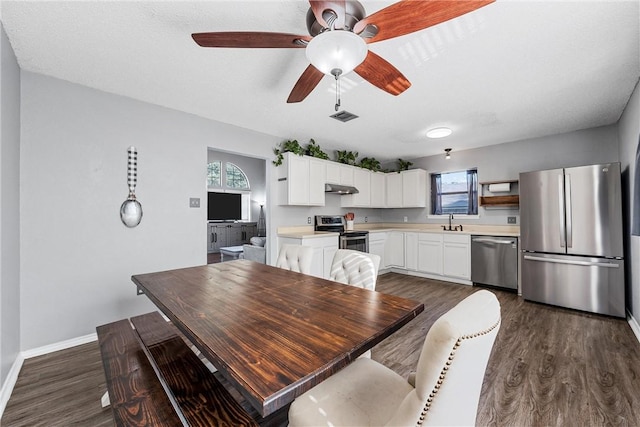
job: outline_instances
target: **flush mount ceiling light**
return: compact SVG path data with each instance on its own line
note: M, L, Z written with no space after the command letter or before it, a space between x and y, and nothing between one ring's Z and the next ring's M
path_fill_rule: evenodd
M306 48L306 56L313 66L326 75L344 75L352 71L363 62L367 55L368 49L364 39L350 31L340 30L330 30L319 34L310 41Z
M433 139L446 137L452 134L452 130L450 128L444 127L437 127L439 128L434 128L427 131L427 137Z
M445 155L445 159L448 160L452 157L451 156L450 153L452 149L450 148L448 148L444 150L446 154Z

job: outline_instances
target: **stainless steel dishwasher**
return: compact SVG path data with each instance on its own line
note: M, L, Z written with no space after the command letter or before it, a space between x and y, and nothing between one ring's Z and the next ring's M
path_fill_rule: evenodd
M491 236L485 236L473 235L471 241L471 279L473 283L488 285L517 291L518 285L518 239L515 237Z

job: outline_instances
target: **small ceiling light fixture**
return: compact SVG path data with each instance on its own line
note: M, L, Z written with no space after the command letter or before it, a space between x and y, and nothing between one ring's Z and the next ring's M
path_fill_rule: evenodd
M446 154L445 155L445 159L448 160L452 157L451 156L450 153L452 149L451 148L447 148L444 150Z
M427 137L433 139L446 137L452 134L452 130L450 128L444 127L437 127L439 128L434 128L428 131L427 132Z

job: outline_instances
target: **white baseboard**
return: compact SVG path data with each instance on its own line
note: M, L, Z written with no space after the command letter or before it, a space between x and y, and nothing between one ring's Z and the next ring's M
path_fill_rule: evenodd
M0 419L3 414L14 387L17 381L19 373L24 362L24 358L20 352L8 373L7 377L2 385L2 387L0 390Z
M44 346L24 351L21 353L24 359L28 359L30 358L47 354L57 351L66 349L91 342L96 341L97 339L97 333L92 333L84 336L78 337Z
M97 334L93 333L87 335L32 349L20 352L10 370L0 390L0 418L1 418L12 392L18 378L19 373L23 364L26 359L51 353L95 341L97 340Z
M628 322L638 341L640 342L640 325L638 322L628 310L627 312L627 318Z

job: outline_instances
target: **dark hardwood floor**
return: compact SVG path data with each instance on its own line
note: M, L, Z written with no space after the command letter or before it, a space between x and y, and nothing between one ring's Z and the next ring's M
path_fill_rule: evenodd
M478 411L477 425L494 426L598 426L605 425L640 426L640 345L625 320L589 314L526 302L512 293L494 290L501 304L502 323L487 369ZM110 409L101 409L100 398L106 389L97 342L26 360L1 421L1 426L112 426ZM405 376L415 368L426 333L435 320L465 297L478 289L472 287L390 273L379 277L376 290L419 300L425 303L425 311L406 326L373 349L373 358Z

